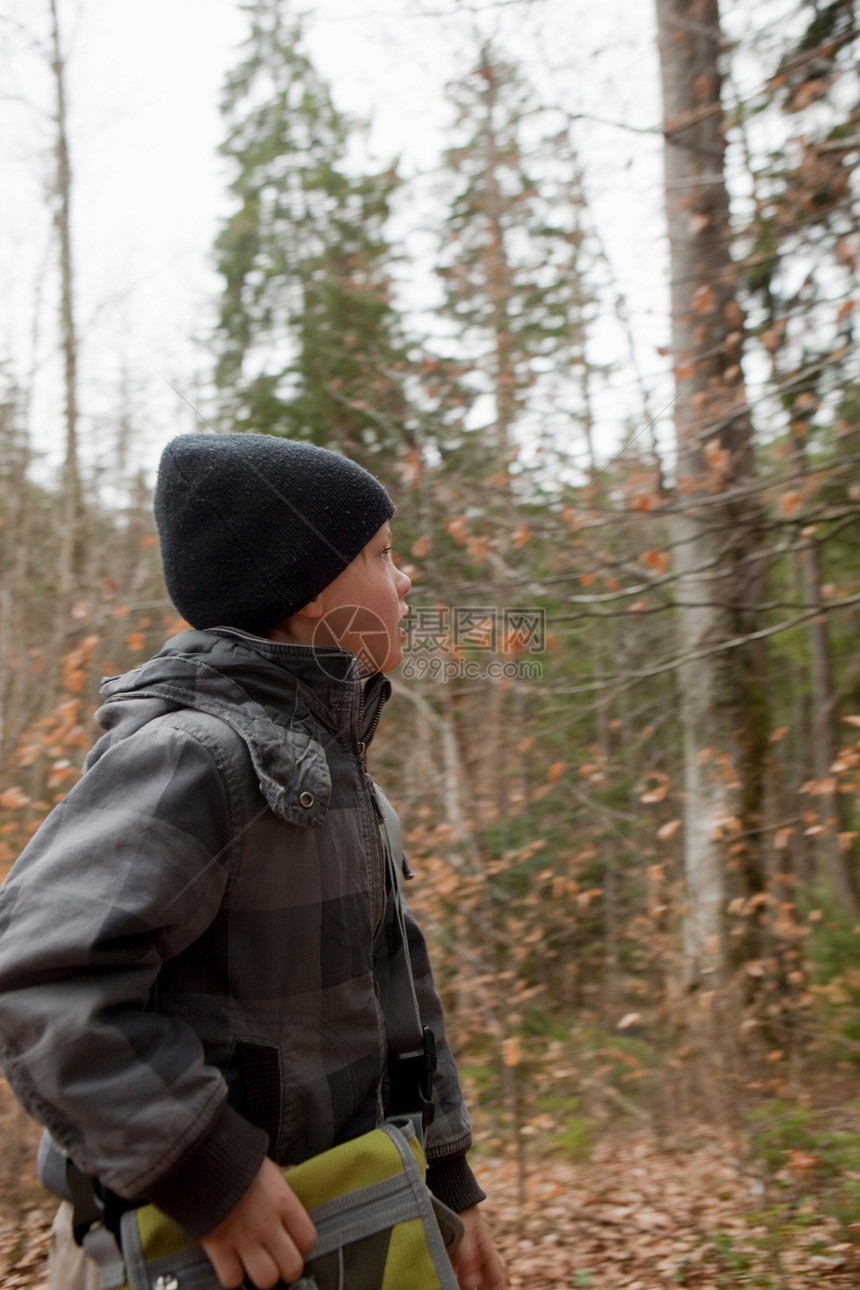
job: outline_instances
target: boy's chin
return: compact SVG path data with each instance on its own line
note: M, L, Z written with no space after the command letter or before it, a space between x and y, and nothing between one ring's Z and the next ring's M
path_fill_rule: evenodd
M398 669L403 661L403 649L399 642L390 648L385 658L380 661L375 659L368 664L368 671L363 670L364 676L378 673L388 674Z

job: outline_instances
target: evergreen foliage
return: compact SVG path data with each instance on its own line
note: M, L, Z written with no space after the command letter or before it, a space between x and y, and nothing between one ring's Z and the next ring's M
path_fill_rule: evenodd
M384 232L397 182L395 167L368 174L354 174L347 161L356 128L336 109L329 90L302 47L301 25L283 0L256 0L246 6L251 29L242 62L227 80L222 106L229 133L221 150L236 171L229 187L238 204L216 241L216 264L225 281L216 336L216 383L221 393L222 420L232 428L280 434L340 450L367 465L383 447L393 450L408 439L409 410L404 390L406 350L391 297L391 250Z
M557 123L550 134L551 112L541 111L518 68L486 43L473 70L448 88L456 113L453 132L457 142L446 153L446 183L450 197L438 267L445 289L445 314L455 325L458 345L471 361L473 389L489 399L492 413L483 419L484 441L494 449L496 469L506 470L516 443L515 427L531 395L533 408L544 398L563 397L570 408L575 365L584 365L590 293L585 284L587 257L581 168L566 130Z

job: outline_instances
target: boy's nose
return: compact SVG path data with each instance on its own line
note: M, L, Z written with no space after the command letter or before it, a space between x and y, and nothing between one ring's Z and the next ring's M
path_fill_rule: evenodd
M405 573L401 569L397 568L397 587L398 593L401 599L407 595L412 585L412 579Z

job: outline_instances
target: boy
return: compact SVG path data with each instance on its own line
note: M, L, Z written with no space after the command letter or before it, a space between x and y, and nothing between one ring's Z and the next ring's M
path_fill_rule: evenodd
M180 435L162 455L155 500L166 582L176 606L192 626L142 667L105 683L98 719L106 732L87 758L86 773L35 835L0 891L0 1049L7 1077L23 1104L50 1131L41 1176L56 1183L62 1154L99 1181L109 1224L132 1203L154 1201L202 1243L224 1288L248 1279L261 1290L297 1278L316 1233L279 1169L371 1129L385 1113L384 998L393 943L377 819L364 757L391 687L383 674L400 664L409 578L392 563L389 524L394 508L383 487L358 465L325 450L267 435ZM466 1161L471 1132L420 932L407 912L409 946L422 1018L436 1033L439 1051L434 1120L427 1133L428 1186L464 1219L466 1236L452 1258L462 1290L501 1290L505 1272L475 1205L484 1197Z

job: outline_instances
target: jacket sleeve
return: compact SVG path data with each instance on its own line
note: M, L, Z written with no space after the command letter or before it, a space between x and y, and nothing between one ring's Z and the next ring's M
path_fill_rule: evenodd
M197 939L215 917L225 892L232 845L229 803L214 750L185 731L163 724L110 746L42 825L0 889L0 1055L8 1080L25 1108L44 1125L75 1163L124 1197L155 1201L193 1236L204 1234L232 1208L255 1175L268 1147L266 1135L227 1106L227 1085L218 1070L206 1064L200 1040L188 1025L153 1011L155 982L162 964Z
M437 1045L437 1070L434 1082L435 1116L427 1132L428 1187L448 1206L459 1213L486 1198L465 1159L472 1140L470 1119L461 1090L457 1069L446 1035L444 1013L434 981L424 936L405 899L403 905L412 972L422 1022L433 1029Z

